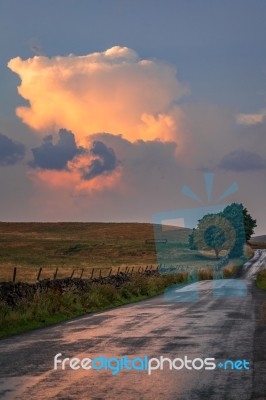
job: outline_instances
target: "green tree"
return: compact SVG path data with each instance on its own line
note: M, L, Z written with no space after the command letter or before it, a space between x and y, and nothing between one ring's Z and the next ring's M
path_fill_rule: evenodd
M254 230L256 226L257 228L257 223L255 219L253 219L251 215L248 212L247 208L245 208L243 209L244 223L244 227L245 231L246 241L250 240L251 236L254 234Z
M194 237L195 232L195 228L193 228L192 232L189 236L189 243L188 241L189 249L192 250L197 250L197 248L195 244Z
M252 218L247 209L243 205L242 203L233 203L228 206L223 210L223 214L231 223L234 227L236 231L237 236L233 247L230 253L230 256L235 256L237 257L243 255L243 248L245 243L249 240L251 236L254 232L254 229L257 225L256 220Z

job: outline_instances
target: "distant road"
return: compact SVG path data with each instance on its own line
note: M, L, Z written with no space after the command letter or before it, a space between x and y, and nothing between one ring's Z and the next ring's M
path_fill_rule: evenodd
M256 277L257 272L261 269L266 268L266 250L255 250L254 255L254 256L251 261L247 262L244 267L243 276L244 278L249 279L253 279L253 281Z
M99 313L93 314L54 326L9 338L0 340L0 399L34 400L53 399L61 400L78 399L161 400L233 400L266 399L266 293L255 288L254 277L258 269L265 266L266 251L257 250L254 259L245 269L245 278L237 280L239 287L234 289L233 297L214 296L212 281L199 282L200 293L199 302L166 302L163 296ZM246 359L251 363L252 369L239 371L225 371L219 368L211 371L168 370L154 371L149 377L146 371L123 371L114 376L108 371L53 371L53 357L58 353L63 353L64 357L94 357L102 355L109 357L119 357L126 355L133 358L139 356L180 358L213 357L217 360L234 359ZM246 284L248 294L243 297L237 295ZM225 287L227 281L221 281L220 288ZM195 284L186 289L197 290Z

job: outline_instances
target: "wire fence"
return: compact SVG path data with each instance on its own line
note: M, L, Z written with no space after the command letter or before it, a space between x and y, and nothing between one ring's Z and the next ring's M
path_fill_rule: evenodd
M102 278L117 275L121 273L129 274L138 273L144 273L148 271L154 270L155 271L159 269L159 265L147 265L145 266L123 266L104 268L100 267L90 268L81 268L57 267L53 269L49 267L32 268L22 267L17 267L9 268L9 271L5 270L5 272L0 278L0 282L27 282L29 283L36 282L47 279L51 280L60 279L64 279L68 278L73 279L87 279Z

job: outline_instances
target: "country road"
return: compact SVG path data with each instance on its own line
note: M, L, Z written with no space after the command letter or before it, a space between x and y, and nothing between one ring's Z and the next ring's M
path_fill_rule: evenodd
M195 302L180 302L180 291L173 292L168 301L162 296L103 312L96 313L43 329L0 340L0 399L39 400L47 399L68 400L82 399L161 400L232 400L266 399L266 292L255 289L254 278L256 271L266 265L266 251L257 250L253 259L244 269L244 279L233 280L238 284L232 286L230 280L216 281L216 289L214 293L212 281L206 281L187 286L182 292L193 292L199 288L199 300ZM218 367L213 370L190 370L186 369L170 370L166 367L162 370L153 370L150 376L146 371L124 370L113 376L111 371L81 370L53 370L53 358L58 353L62 353L64 357L121 357L126 355L130 358L147 356L154 357L183 358L187 356L191 359L213 357L217 363L227 360L247 360L250 364L250 369L236 370L225 370Z

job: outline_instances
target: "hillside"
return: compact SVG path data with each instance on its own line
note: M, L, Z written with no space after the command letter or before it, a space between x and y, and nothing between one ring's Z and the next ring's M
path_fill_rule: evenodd
M14 266L18 267L19 279L24 279L26 275L35 274L40 267L44 268L43 276L51 277L51 271L58 267L70 271L74 268L106 268L122 266L157 264L155 245L152 241L154 234L153 224L144 223L8 223L0 222L0 279L9 279ZM187 242L190 230L185 228L178 228L178 241ZM175 235L175 231L171 231L171 235ZM163 227L163 231L168 229L168 227Z
M266 243L266 235L262 235L260 236L256 236L252 237L250 241L253 242L262 242Z

